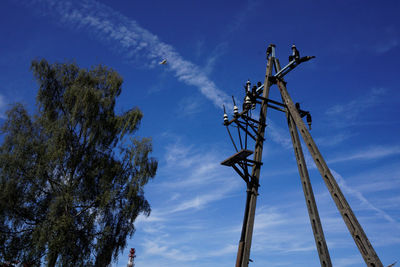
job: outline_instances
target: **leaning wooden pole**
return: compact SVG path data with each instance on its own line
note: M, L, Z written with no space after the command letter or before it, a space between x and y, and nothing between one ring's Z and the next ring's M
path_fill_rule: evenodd
M301 118L292 100L287 91L284 81L278 78L277 80L277 84L284 102L296 125L322 177L349 231L353 238L367 266L372 267L384 267L374 249L368 239L364 231L343 194L340 188L327 165L318 148L312 138L307 128Z

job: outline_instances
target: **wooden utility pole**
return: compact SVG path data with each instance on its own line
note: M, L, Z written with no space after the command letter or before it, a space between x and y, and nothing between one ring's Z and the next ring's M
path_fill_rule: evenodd
M239 243L235 267L248 267L250 261L250 252L253 232L262 158L263 147L266 123L267 107L285 112L304 194L321 266L326 267L332 266L328 248L325 239L304 156L298 132L298 129L322 177L366 264L370 267L383 267L380 260L335 180L303 121L301 117L306 116L310 128L311 126L311 116L308 111L301 110L299 105L294 104L287 91L283 77L300 64L315 57L301 57L299 52L293 44L292 49L292 54L289 58L289 63L281 69L279 62L275 55L275 45L270 45L267 50L267 65L264 84L259 83L250 90L250 80L246 85L246 94L243 105L243 111L239 113L234 100L234 118L229 120L224 107L224 122L232 142L236 150L235 154L222 162L223 165L232 167L246 183L247 187L246 203L241 236ZM270 86L277 84L283 103L269 99ZM229 129L231 125L237 128L240 144L239 151ZM260 111L258 119L252 118L252 112L259 103ZM248 137L254 141L254 152L248 149ZM254 153L253 161L247 158ZM271 75L274 68L275 74ZM245 141L241 142L244 136ZM252 168L251 173L248 168Z
M331 172L309 132L288 93L285 85L282 80L278 79L277 84L288 110L300 132L301 135L329 191L341 215L363 258L368 267L384 267L380 260L357 219Z
M248 189L249 199L247 211L248 211L247 220L248 221L244 222L246 226L244 230L245 230L243 243L243 251L239 252L242 254L241 265L238 266L248 266L254 224L256 205L257 200L261 166L262 158L263 147L266 122L267 103L266 99L268 99L270 86L269 80L272 70L272 66L273 62L271 56L268 61L264 85L263 94L263 98L264 98L261 102L261 107L259 119L259 123L257 132L257 136L255 144L254 157L254 161L258 163L253 165L251 175L251 180Z

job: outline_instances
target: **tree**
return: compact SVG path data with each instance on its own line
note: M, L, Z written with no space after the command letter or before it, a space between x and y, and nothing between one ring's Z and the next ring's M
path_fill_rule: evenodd
M114 71L102 65L89 70L81 69L75 64L50 64L45 60L32 62L31 68L39 86L37 98L37 113L31 117L23 105L17 104L8 111L7 118L2 127L3 142L0 147L0 261L18 260L39 265L46 261L48 266L107 266L126 245L126 239L134 234L134 222L139 214L150 215L150 207L144 196L143 188L156 173L157 161L149 156L152 150L151 140L146 138L138 139L133 137L139 126L143 113L136 107L120 115L114 114L115 101L121 92L122 78Z

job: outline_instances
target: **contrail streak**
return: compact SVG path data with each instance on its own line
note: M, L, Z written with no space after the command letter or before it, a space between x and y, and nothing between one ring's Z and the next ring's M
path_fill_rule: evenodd
M145 59L141 63L145 66L150 68L156 66L161 59L168 59L168 68L174 73L178 80L184 82L185 84L197 87L203 95L214 103L217 107L221 108L223 104L229 103L229 96L217 87L198 66L180 56L178 52L170 45L163 42L154 34L138 25L138 23L105 5L93 0L71 1L39 0L32 0L24 2L44 15L54 17L61 23L70 26L75 29L82 29L95 34L96 38L109 42L114 49L118 49L125 58L129 60L133 60L137 63L138 59Z

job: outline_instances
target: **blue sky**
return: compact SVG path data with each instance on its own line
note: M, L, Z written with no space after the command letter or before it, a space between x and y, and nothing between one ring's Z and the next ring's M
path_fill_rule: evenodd
M137 231L114 266L126 266L129 247L135 247L137 251L136 266L193 266L197 267L232 266L235 261L245 202L245 184L229 167L220 166L220 162L235 152L222 125L222 104L230 101L231 94L239 100L243 99L243 86L248 78L253 82L263 80L266 65L265 50L269 43L276 44L278 57L283 65L287 63L291 45L295 42L302 55L315 55L316 59L302 65L286 76L287 86L292 98L313 115L313 128L311 133L376 251L385 265L400 259L400 123L399 115L400 87L398 82L400 52L400 3L396 1L328 1L324 0L250 1L101 1L5 0L0 2L0 122L4 120L4 112L13 102L21 102L34 112L37 87L29 68L32 59L45 58L51 62L75 62L82 68L102 63L118 71L124 78L123 91L118 101L117 110L122 111L137 105L145 114L138 135L153 137L154 155L160 163L156 178L146 186L145 191L152 208L150 217L139 217L135 224ZM319 266L318 259L284 114L271 110L268 117L261 175L260 195L258 199L250 266ZM364 266L363 261L310 157L306 152L313 187L332 260L334 266ZM272 86L271 99L280 100L277 88ZM157 65L164 58L168 59L168 65Z

